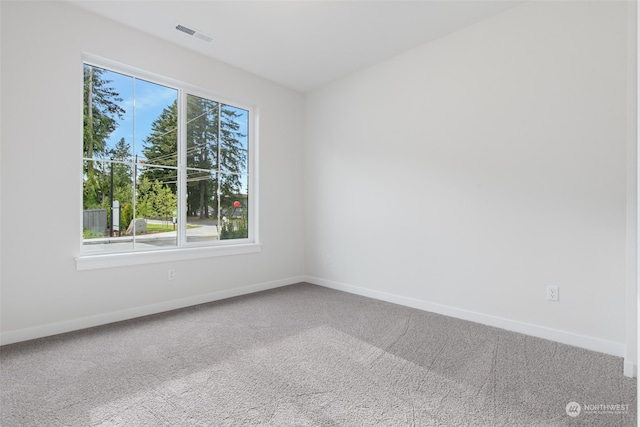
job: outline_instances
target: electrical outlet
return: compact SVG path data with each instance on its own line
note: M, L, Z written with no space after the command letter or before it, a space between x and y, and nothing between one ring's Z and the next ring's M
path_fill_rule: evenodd
M547 291L546 296L547 294L547 300L556 302L559 301L559 290L558 286L547 286Z
M168 280L174 280L175 278L175 269L169 269L168 272Z

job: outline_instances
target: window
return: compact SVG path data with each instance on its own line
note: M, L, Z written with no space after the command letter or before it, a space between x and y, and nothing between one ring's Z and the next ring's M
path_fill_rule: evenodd
M163 79L125 72L112 66L105 67L88 60L84 65L83 151L83 176L82 255L149 252L162 250L235 245L255 242L254 194L250 194L253 178L252 108L225 102L197 89Z

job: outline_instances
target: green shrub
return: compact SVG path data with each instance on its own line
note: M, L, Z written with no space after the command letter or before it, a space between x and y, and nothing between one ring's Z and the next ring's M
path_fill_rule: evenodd
M220 239L222 240L229 239L233 239L248 238L248 225L245 215L241 218L236 220L232 220L224 224L221 230Z

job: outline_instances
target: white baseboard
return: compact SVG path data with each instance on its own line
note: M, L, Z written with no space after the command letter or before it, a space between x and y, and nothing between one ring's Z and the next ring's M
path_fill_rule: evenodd
M392 303L482 324L549 340L619 357L625 357L625 344L613 342L526 323L443 305L417 299L345 284L307 276L304 281L312 284L360 295ZM625 361L625 376L628 369L635 373L635 365L627 366Z
M626 377L633 377L637 378L637 366L635 363L625 360L624 363L623 372Z
M243 295L294 284L305 281L303 275L279 280L250 285L238 288L229 289L155 304L148 305L86 317L23 329L5 332L0 334L0 345L10 344L83 329L158 313Z
M28 328L0 333L0 346L83 329L201 304L304 282L371 298L478 323L578 347L620 357L625 356L625 345L623 344L539 326L434 303L417 299L345 284L309 276L297 276L288 278L230 289L154 304L92 316ZM637 363L624 360L624 376L637 377Z

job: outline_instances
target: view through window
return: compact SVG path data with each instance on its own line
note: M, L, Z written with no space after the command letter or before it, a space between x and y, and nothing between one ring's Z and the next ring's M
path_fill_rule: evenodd
M249 207L249 109L230 105L174 85L165 85L91 64L84 63L83 198L83 228L82 253L106 253L140 251L203 245L208 246L238 241L249 241L250 234Z

